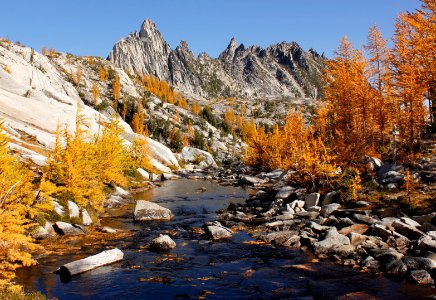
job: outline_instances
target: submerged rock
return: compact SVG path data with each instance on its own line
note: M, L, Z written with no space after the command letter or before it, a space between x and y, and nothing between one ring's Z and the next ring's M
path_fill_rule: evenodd
M168 209L157 204L149 201L142 200L138 200L135 207L134 214L134 220L137 221L163 220L170 220L173 216L172 212Z

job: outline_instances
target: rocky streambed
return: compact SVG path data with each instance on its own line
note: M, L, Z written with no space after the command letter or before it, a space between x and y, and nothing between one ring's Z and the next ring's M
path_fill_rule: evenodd
M421 299L435 295L435 290L427 286L420 286L403 279L408 277L413 265L417 265L416 270L433 274L430 261L416 258L426 256L418 246L419 240L405 237L411 242L404 248L392 244L389 237L383 238L369 233L373 225L358 220L369 218L384 220L364 207L351 210L330 206L330 211L304 208L309 199L316 201L318 196L298 195L302 200L292 198L299 191L283 186L277 192L282 198L271 197L270 191L265 188L258 190L231 186L238 182L253 182L255 178L232 175L206 174L197 173L186 176L191 178L164 182L160 187L135 195L135 199L151 201L169 210L172 215L168 221L133 221L135 203L110 210L100 225L110 227L127 234L108 238L115 233L106 232L107 237L104 242L87 241L86 235L80 235L75 238L56 237L53 242L74 247L73 251L54 252L40 257L38 266L21 269L18 275L20 283L30 290L38 290L49 296L65 299L132 299L251 298L331 299L353 297L369 299ZM125 255L123 261L78 275L65 282L53 272L61 265L115 247L121 249ZM399 277L389 278L380 274L389 263L407 267L406 272ZM392 225L376 224L387 228L397 241L403 239L393 234ZM274 176L266 180L272 186L281 180ZM405 223L404 216L399 216L397 222ZM212 181L226 181L227 187ZM364 267L373 272L361 272ZM338 224L330 223L336 217ZM167 248L162 252L162 244ZM422 231L422 226L415 229Z
M269 244L297 249L310 253L321 259L327 259L337 264L347 266L365 272L376 274L383 274L397 280L405 279L414 283L433 287L436 279L436 212L425 215L409 216L393 208L372 209L371 205L364 201L349 204L347 208L336 202L337 192L331 192L324 195L317 193L307 193L305 189L287 185L286 174L279 170L254 176L241 175L238 182L258 188L258 192L247 200L245 204L232 204L220 214L221 223L230 228L244 224L252 227L252 237Z

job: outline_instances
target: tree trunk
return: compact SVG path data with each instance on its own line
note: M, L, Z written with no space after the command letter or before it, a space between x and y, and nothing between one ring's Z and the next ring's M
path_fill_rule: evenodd
M72 262L66 264L60 267L56 272L65 277L69 277L85 272L89 271L102 266L114 263L123 259L124 254L120 249L114 248L116 249L107 250L95 255L82 259Z

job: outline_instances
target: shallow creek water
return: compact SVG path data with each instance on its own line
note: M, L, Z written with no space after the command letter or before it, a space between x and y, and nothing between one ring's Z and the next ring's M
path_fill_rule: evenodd
M172 210L175 216L170 222L152 222L136 223L132 221L133 204L111 211L112 218L103 218L102 225L133 231L131 236L110 242L111 246L120 248L125 254L125 259L121 262L99 268L74 277L69 282L62 282L58 275L52 273L61 265L99 252L105 248L94 246L83 246L80 252L61 256L52 255L41 258L38 266L21 269L18 273L19 282L29 290L38 290L50 297L62 299L196 299L334 299L348 294L351 299L420 299L436 294L435 290L388 279L382 276L372 276L347 267L336 266L327 261L311 263L313 258L297 250L246 243L253 240L245 231L238 232L229 240L218 242L209 241L191 229L195 227L201 227L205 222L217 219L214 211L227 207L230 202L244 202L248 195L246 190L238 187L221 186L207 181L182 179L177 181L167 181L160 187L135 195L135 199L143 199L155 202ZM170 231L177 245L176 249L166 253L155 253L142 248L146 243L165 231ZM205 192L198 191L202 187L206 188Z

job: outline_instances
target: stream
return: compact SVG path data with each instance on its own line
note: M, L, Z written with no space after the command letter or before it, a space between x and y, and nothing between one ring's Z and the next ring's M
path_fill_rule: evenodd
M239 187L222 186L208 181L183 179L175 181L166 181L160 187L135 195L135 199L142 199L152 201L170 209L175 216L171 221L134 223L132 216L134 204L110 211L111 218L102 218L102 225L132 231L131 236L117 240L110 241L110 246L120 248L125 254L124 261L102 267L74 277L69 282L63 282L53 272L62 264L94 254L106 249L96 246L83 246L80 252L61 256L49 255L41 258L37 266L20 269L17 274L19 283L29 290L40 291L49 297L56 297L61 300L77 299L250 299L334 299L346 295L351 299L421 299L434 294L434 290L400 281L395 281L379 275L370 275L351 268L335 265L327 261L312 262L314 258L297 249L277 248L272 246L250 243L253 239L244 231L237 232L230 240L213 242L201 236L192 229L217 218L215 211L226 208L230 202L244 202L248 195L248 191ZM163 232L169 233L177 244L176 249L165 253L157 253L144 249L144 245Z

